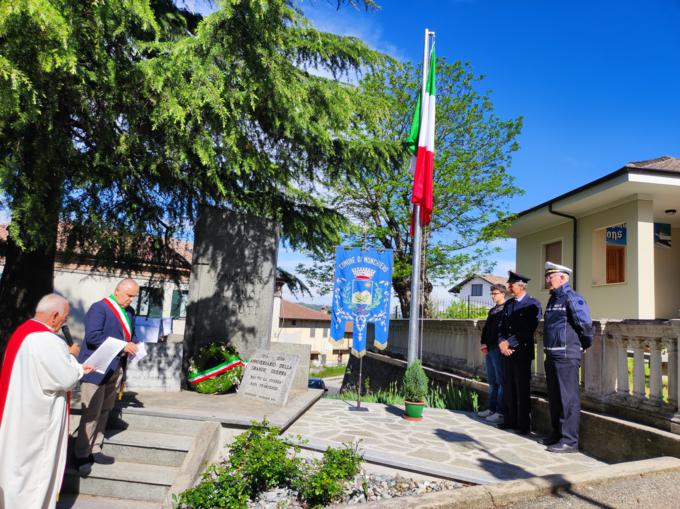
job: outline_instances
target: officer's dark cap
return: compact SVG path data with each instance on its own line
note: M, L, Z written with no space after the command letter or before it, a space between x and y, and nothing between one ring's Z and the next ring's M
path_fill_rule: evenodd
M511 283L519 282L528 283L531 279L527 277L518 273L512 271L508 271L508 284L513 284Z

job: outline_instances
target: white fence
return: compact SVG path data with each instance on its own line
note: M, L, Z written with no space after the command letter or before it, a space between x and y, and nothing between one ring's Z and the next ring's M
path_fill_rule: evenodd
M678 358L678 345L680 341L680 318L667 321L644 321L636 320L595 322L595 335L592 346L583 357L581 372L582 400L584 407L637 421L680 433L680 416L678 412L680 369ZM483 356L480 351L480 335L484 320L423 320L422 362L438 369L460 371L473 375L485 376ZM408 320L392 320L387 352L406 357L408 342ZM543 362L543 323L541 322L536 334L537 354L532 367L532 391L545 394L545 374ZM632 378L628 373L632 364Z

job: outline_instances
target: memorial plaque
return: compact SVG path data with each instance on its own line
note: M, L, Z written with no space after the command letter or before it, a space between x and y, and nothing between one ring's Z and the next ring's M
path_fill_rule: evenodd
M294 354L264 350L257 350L249 360L241 383L238 390L238 395L251 397L279 405L285 405L299 364L299 356Z

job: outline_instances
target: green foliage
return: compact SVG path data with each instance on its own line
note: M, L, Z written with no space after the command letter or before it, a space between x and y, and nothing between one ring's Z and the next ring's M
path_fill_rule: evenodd
M205 394L225 394L228 392L239 383L243 376L244 370L241 366L237 366L229 371L212 378L205 380L194 385L193 387L197 392Z
M273 488L287 486L297 490L300 498L310 507L329 504L341 494L343 481L352 479L359 471L362 459L358 451L358 443L353 446L346 445L341 448L327 448L321 460L302 463L297 456L299 448L280 437L280 429L269 426L266 420L260 423L253 422L249 429L237 437L229 448L230 456L226 462L208 467L198 485L185 491L174 499L179 509L246 508L248 500L254 499L260 492Z
M223 343L211 342L198 350L191 359L189 369L189 376L217 366L227 361L238 359L239 355L238 351L231 345ZM238 366L229 371L210 379L195 384L191 384L192 388L198 392L209 394L223 394L239 383L243 375L243 368Z
M292 0L223 0L215 3L217 10L204 18L183 9L171 0L0 0L0 198L11 213L9 250L18 263L30 264L20 253L53 254L57 240L56 224L62 223L60 250L78 257L87 253L89 263L125 269L187 266L171 249L171 238L188 233L203 203L272 219L279 226L283 239L291 246L321 253L338 242L347 220L317 189L338 176L359 171L355 160L366 152L364 119L376 115L381 105L370 103L363 88L348 84L359 72L370 73L384 63L386 57L368 48L361 40L315 30ZM7 264L0 285L0 308L21 297L21 315L38 300L23 296L52 285L52 272ZM341 0L339 4L374 6L370 0ZM41 285L29 284L23 274L31 271Z
M434 408L454 410L477 411L478 407L478 394L474 391L466 387L459 387L450 382L445 388L436 383L430 383L425 399L427 406ZM369 392L367 392L361 395L361 401L369 403L377 403L395 406L403 406L405 398L398 386L396 382L392 382L387 389ZM349 401L356 401L358 396L356 390L347 390L338 394L324 396L330 399L337 399Z
M462 301L453 301L440 316L435 315L436 318L463 319L483 319L487 317L488 311L488 307Z
M342 494L343 481L351 480L359 471L362 459L358 451L358 444L352 446L346 445L342 448L329 448L325 451L321 462L315 461L305 476L300 477L295 486L301 498L306 502L309 507L324 507Z
M175 506L179 509L202 509L223 508L246 509L249 498L247 491L247 484L240 473L236 472L226 464L210 465L203 475L201 480L195 487L187 489L178 496L173 496Z
M459 387L450 383L445 387L441 387L440 385L432 384L428 393L426 400L428 406L432 408L448 409L453 410L478 411L478 394L466 387Z
M416 359L406 369L403 380L402 389L405 401L417 402L424 401L428 393L428 379L422 366L420 360Z
M503 235L509 219L509 199L522 192L513 183L513 178L508 172L512 153L518 149L517 137L523 124L521 119L503 120L494 114L489 92L477 92L482 78L474 74L469 64L439 59L437 63L437 94L434 187L434 211L431 224L424 233L426 280L425 289L429 294L431 282L449 283L469 273L490 271L489 254L498 250L489 243ZM377 115L365 117L365 157L357 162L361 171L357 174L338 178L328 184L335 194L334 204L352 218L352 227L343 240L346 245L362 245L364 227L368 227L368 245L392 249L394 254L393 287L398 297L403 316L408 316L410 304L410 283L412 260L410 229L412 176L409 170L410 155L401 145L409 129L417 96L421 89L421 71L410 65L392 64L383 75L367 75L360 85L380 108ZM316 263L311 266L298 265L297 271L322 293L332 290L332 256L326 255L314 257Z
M336 366L325 366L318 369L315 369L310 372L310 376L324 378L334 377L344 375L347 368L347 365L338 365Z
M279 486L285 486L296 476L299 468L300 460L295 454L289 454L290 449L295 453L299 453L299 447L290 443L279 436L281 430L275 427L270 427L265 419L262 423L253 422L249 429L235 438L229 449L229 462L232 468L244 477L247 494L252 498L262 491Z
M367 390L363 391L360 397L362 402L386 404L389 405L402 405L404 401L404 398L396 382L392 382L386 390L371 391ZM358 401L359 395L356 389L348 389L340 393L332 395L325 395L326 398L331 399L336 399L350 401Z

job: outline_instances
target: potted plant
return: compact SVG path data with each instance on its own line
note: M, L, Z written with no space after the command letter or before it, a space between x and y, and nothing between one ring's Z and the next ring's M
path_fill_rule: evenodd
M422 415L428 390L428 380L420 360L415 360L407 367L403 381L403 393L405 400L405 414L403 417L408 420L422 420Z

